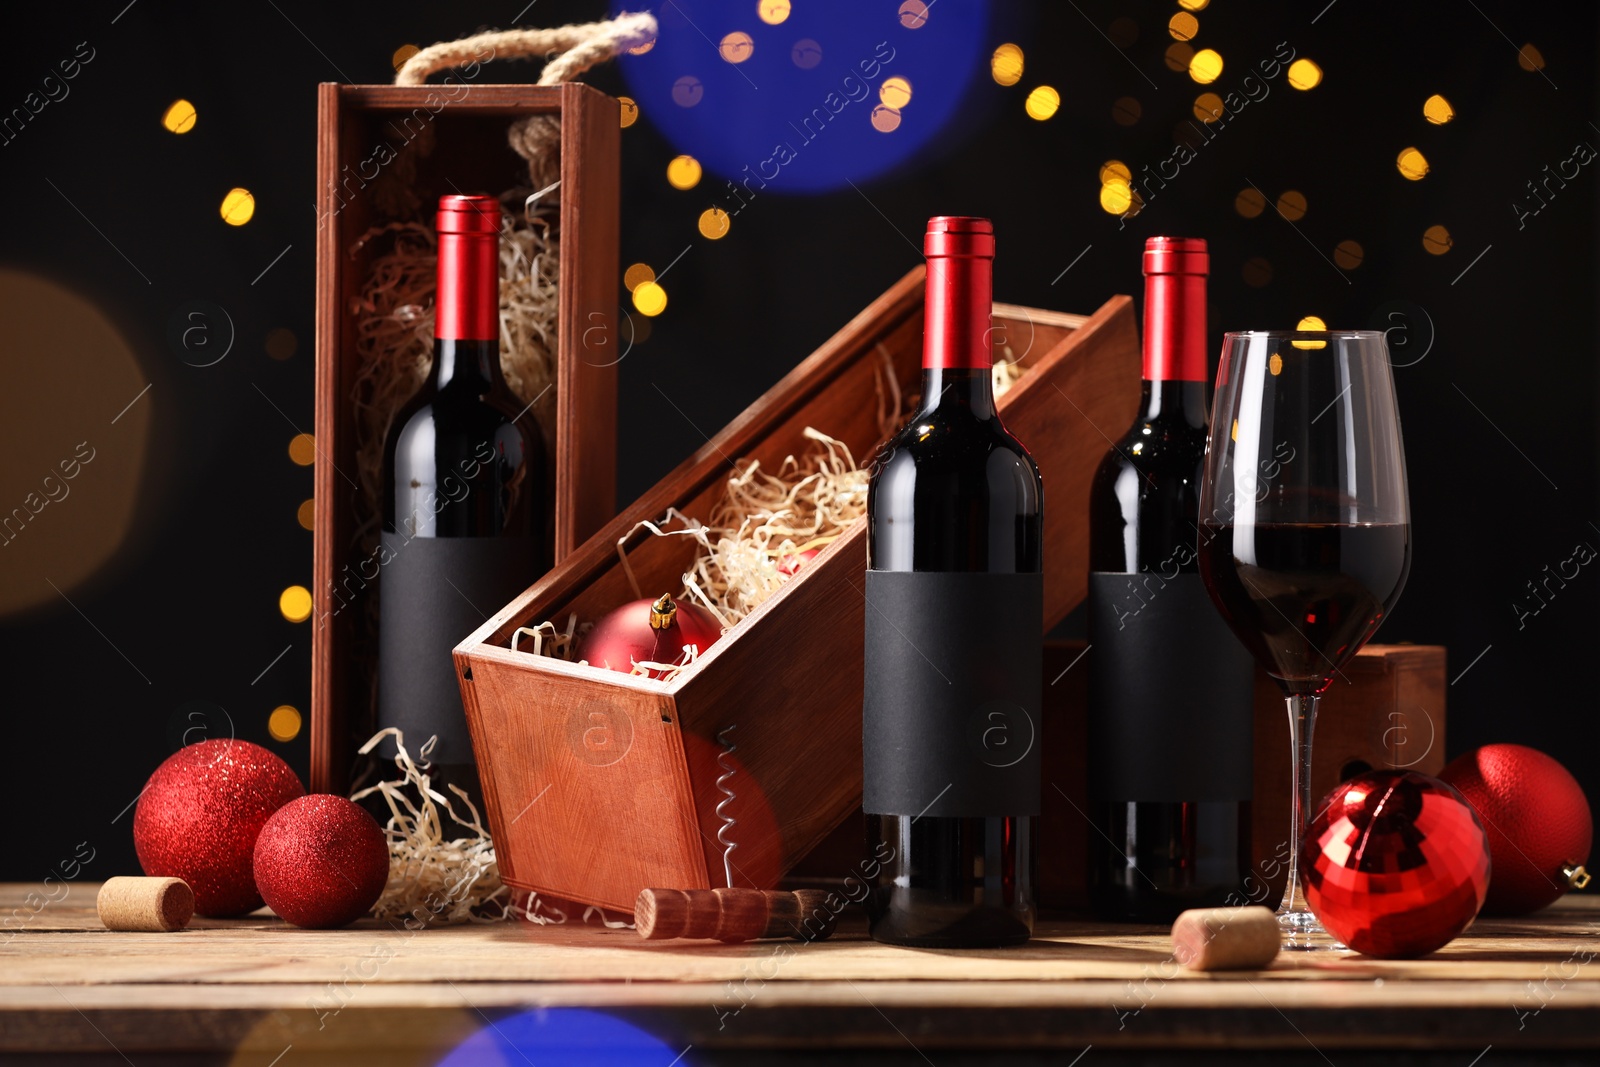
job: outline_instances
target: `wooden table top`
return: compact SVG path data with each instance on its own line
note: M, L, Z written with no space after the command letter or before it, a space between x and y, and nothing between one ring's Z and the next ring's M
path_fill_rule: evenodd
M1060 919L1041 922L1035 941L1014 949L958 952L890 948L868 940L862 917L847 914L833 940L816 943L642 942L632 930L590 925L503 924L406 931L367 921L339 931L299 931L272 917L195 921L189 930L171 934L112 933L95 916L93 883L77 883L59 902L42 902L39 886L0 885L0 915L8 916L0 943L0 1055L60 1052L143 1065L210 1053L219 1062L260 1063L292 1049L282 1067L319 1062L435 1063L460 1042L531 1008L547 1009L540 1025L582 1009L606 1013L654 1035L688 1064L732 1062L753 1049L854 1050L868 1062L958 1063L979 1049L1052 1050L1070 1057L1088 1046L1104 1051L1158 1048L1257 1050L1331 1057L1341 1050L1458 1049L1463 1067L1481 1050L1600 1049L1600 896L1572 896L1532 918L1480 921L1464 936L1423 961L1378 961L1350 953L1282 954L1269 970L1206 975L1177 968L1165 930Z

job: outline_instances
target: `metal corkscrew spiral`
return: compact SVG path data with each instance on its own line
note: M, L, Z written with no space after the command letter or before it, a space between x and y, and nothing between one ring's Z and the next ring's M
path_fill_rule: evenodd
M717 733L717 740L724 750L716 759L725 772L716 779L716 786L726 797L715 806L715 813L723 823L717 833L717 840L724 845L723 855L726 884L730 889L734 887L731 855L739 845L726 835L738 824L738 820L724 809L736 799L736 793L727 783L735 775L736 769L729 759L738 746L727 739L728 735L736 728L735 724L726 727Z

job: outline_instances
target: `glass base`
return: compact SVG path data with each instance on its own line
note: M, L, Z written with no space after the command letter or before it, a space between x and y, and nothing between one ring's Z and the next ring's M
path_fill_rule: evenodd
M1328 933L1313 913L1308 910L1295 911L1279 911L1276 916L1283 938L1282 951L1316 951L1343 950L1347 947Z

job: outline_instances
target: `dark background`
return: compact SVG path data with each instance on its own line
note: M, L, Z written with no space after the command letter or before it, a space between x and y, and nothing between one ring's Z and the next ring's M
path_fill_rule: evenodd
M997 299L1081 313L1140 287L1138 249L1156 232L1204 236L1212 242L1212 352L1224 328L1287 328L1309 313L1336 327L1391 327L1408 450L1416 553L1409 585L1381 639L1446 644L1450 651L1449 750L1509 739L1551 751L1600 797L1591 683L1600 577L1585 569L1521 627L1513 604L1584 541L1596 547L1595 166L1588 166L1520 229L1513 203L1581 141L1596 145L1594 8L1506 3L1284 5L1217 0L1200 13L1199 46L1218 48L1231 64L1213 88L1224 93L1283 40L1324 69L1321 86L1296 93L1281 76L1124 229L1098 205L1101 163L1118 158L1137 171L1166 157L1201 88L1163 62L1173 2L1011 4L993 18L962 107L923 155L854 189L789 197L777 186L712 243L694 229L721 180L678 192L663 177L673 147L645 116L623 134L623 262L663 268L687 244L694 246L664 281L672 302L621 366L620 499L633 499L918 261L914 241L931 213L988 214L998 231ZM311 580L311 535L295 521L312 473L288 461L288 439L312 424L315 83L390 81L394 50L513 23L519 3L114 3L44 6L13 26L11 60L0 74L0 113L18 105L83 40L96 49L62 101L46 106L0 154L0 266L55 280L99 308L128 343L148 393L121 423L107 423L139 388L109 390L104 350L50 343L49 330L0 325L3 510L20 503L56 458L91 437L102 457L82 473L80 496L49 507L23 533L65 553L101 524L89 478L136 476L135 509L109 561L80 583L49 591L50 569L0 553L0 595L29 605L0 615L13 843L0 852L0 879L37 880L87 840L97 850L85 878L135 871L127 807L155 765L179 744L192 700L225 709L232 730L307 768L307 731L287 743L268 738L267 715L281 703L308 710L310 629L279 614L279 592ZM211 368L186 365L168 340L169 322L192 299L225 308L237 335L229 356ZM1298 189L1310 209L1292 226L1272 210L1242 218L1234 198L1252 183L1269 196ZM522 21L542 26L602 17L603 4L538 0ZM1017 87L994 84L985 57L1003 40L1022 45L1028 69ZM258 206L248 226L223 225L217 207L231 186L249 187ZM1024 115L1026 91L1044 82L1061 90L1061 110L1045 123ZM181 138L162 130L160 115L179 96L197 105L198 125ZM1424 181L1404 181L1394 159L1415 144L1433 167ZM1444 127L1424 122L1421 103L1433 92L1449 98L1457 117ZM287 360L267 355L267 333L286 328L299 343ZM1363 246L1362 264L1341 272L1329 260L1345 239ZM1443 256L1423 250L1424 229L1446 225L1455 245ZM875 3L851 15L897 29L893 3ZM1542 73L1519 67L1517 47L1531 41L1545 57ZM753 6L678 1L702 19ZM1141 102L1136 125L1112 121L1120 97ZM628 91L613 67L588 78L612 94ZM487 71L490 81L532 78L529 66Z

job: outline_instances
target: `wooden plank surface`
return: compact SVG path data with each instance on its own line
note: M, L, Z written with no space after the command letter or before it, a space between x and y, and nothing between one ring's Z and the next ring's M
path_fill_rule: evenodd
M774 941L732 946L703 942L643 942L630 930L581 924L474 926L410 932L367 921L339 931L299 931L268 915L228 921L200 920L178 935L103 931L93 913L95 884L72 884L65 899L33 912L25 885L0 887L0 911L14 917L0 952L0 1053L50 1049L88 1054L222 1050L270 1058L290 1043L309 1061L374 1049L407 1050L397 1062L427 1062L492 1020L524 1008L601 1010L639 1025L679 1048L842 1047L900 1052L982 1047L1055 1048L1165 1046L1306 1049L1426 1047L1480 1049L1600 1047L1600 896L1571 897L1535 917L1485 921L1433 956L1417 961L1378 961L1352 954L1284 954L1265 971L1199 975L1175 967L1164 930L1059 919L1042 923L1037 940L1014 949L957 953L895 949L866 940L861 917L847 914L834 940L813 944Z

